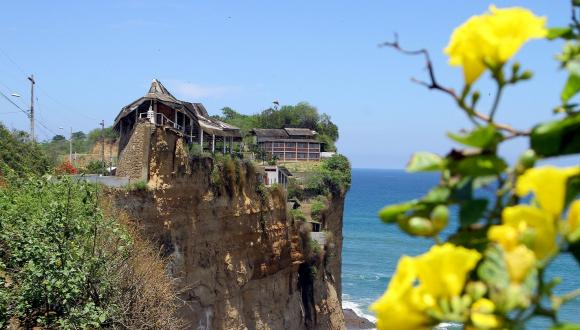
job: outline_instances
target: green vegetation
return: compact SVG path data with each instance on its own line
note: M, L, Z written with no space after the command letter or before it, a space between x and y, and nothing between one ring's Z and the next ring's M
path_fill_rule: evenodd
M244 137L254 128L273 128L296 127L308 128L317 131L317 140L324 142L323 151L336 151L334 143L338 140L339 136L338 128L331 120L330 116L324 113L319 115L317 108L305 102L302 102L295 105L288 105L282 106L279 110L271 108L265 110L257 114L249 115L241 114L228 107L222 109L223 116L214 116L218 119L240 128Z
M311 206L311 216L313 220L320 220L321 216L323 210L326 209L328 201L326 197L319 195L321 196L317 196Z
M163 264L144 243L133 235L116 219L106 213L98 204L98 186L64 179L60 181L50 181L37 177L19 178L9 169L5 175L6 182L0 189L0 328L7 327L9 322L24 328L36 327L73 329L80 328L117 327L140 328L146 324L163 327L173 323L174 302L170 283L163 271ZM147 264L147 271L141 266Z
M81 131L72 133L72 142L73 152L79 153L81 154L90 153L94 146L101 141L101 129L97 128L85 133ZM56 165L59 161L58 157L64 155L69 154L70 150L70 145L69 140L62 135L55 135L51 140L38 143L40 147L48 155L50 155L50 159L53 165ZM118 139L118 134L111 126L104 129L103 134L106 141L112 141Z
M45 174L50 168L52 164L47 156L40 147L39 145L29 142L28 134L22 131L10 131L0 124L0 174L7 171L10 168L20 175L27 173L38 174L38 175Z
M148 190L148 186L146 181L144 181L140 180L129 184L127 185L126 189L130 191L146 191Z
M329 158L322 161L320 167L314 169L312 176L308 180L306 184L306 188L312 195L328 195L329 193L336 194L347 191L349 189L351 182L351 168L350 163L345 156L336 154Z
M306 217L303 212L299 209L292 209L288 211L290 215L294 220L299 221L306 221Z

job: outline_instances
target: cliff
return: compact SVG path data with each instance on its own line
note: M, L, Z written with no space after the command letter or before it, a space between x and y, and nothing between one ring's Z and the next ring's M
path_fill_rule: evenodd
M145 172L135 164L119 165L120 170L124 165L129 175L146 180L149 188L145 190L117 190L110 193L113 203L137 223L146 237L157 244L169 261L168 272L175 281L181 306L180 314L190 329L345 329L340 297L340 275L342 240L342 215L344 195L332 196L330 206L323 216L323 227L330 233L326 245L318 249L312 247L307 229L289 217L286 208L286 193L280 188L267 188L259 184L252 164L227 158L189 157L183 139L171 131L140 122L118 158L128 160L130 152L135 154L135 162L147 168Z

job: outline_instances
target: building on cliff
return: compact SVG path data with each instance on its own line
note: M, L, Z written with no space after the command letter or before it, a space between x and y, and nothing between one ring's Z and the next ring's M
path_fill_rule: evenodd
M281 161L285 162L292 161L320 161L321 143L315 139L316 133L315 131L305 128L264 129L259 128L255 128L250 132L254 137L254 142L265 154L267 158L276 158Z
M194 103L178 100L166 89L160 81L154 79L148 92L142 97L122 108L115 120L113 126L120 134L119 147L119 155L127 144L135 126L138 121L148 121L154 125L167 128L184 137L189 144L200 144L202 151L232 153L234 149L235 143L241 142L241 136L240 129L236 127L210 117L204 106L200 103Z

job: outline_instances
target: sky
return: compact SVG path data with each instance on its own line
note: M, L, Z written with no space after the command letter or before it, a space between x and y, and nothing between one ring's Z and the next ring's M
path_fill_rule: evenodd
M51 138L55 133L68 135L71 126L74 131L95 129L102 119L109 126L121 108L145 94L153 78L159 79L179 99L203 103L211 114L218 114L225 105L247 115L271 107L274 100L287 105L305 101L331 116L340 129L339 151L350 158L354 168L403 168L413 151L430 151L444 154L455 145L446 136L446 132L470 128L470 123L447 96L412 83L410 78L426 79L423 58L405 56L391 49L376 47L379 43L393 40L394 33L398 33L401 45L409 49L426 48L431 52L436 74L442 84L459 89L463 80L461 70L448 65L443 51L453 30L472 15L484 13L492 2L470 0L414 1L174 1L103 0L97 1L4 1L0 17L0 91L7 95L18 93L20 98L9 97L22 108L28 108L30 99L29 73L36 77L37 136L41 140ZM499 121L524 129L554 117L551 110L558 104L559 95L566 76L554 59L563 44L539 39L524 46L516 56L523 68L534 71L534 79L507 90L497 115ZM494 1L498 7L525 6L538 15L548 17L548 26L566 25L569 19L569 1ZM11 128L28 130L28 117L7 101L0 97L0 121ZM482 92L481 111L488 112L494 89L487 76L475 86ZM507 159L514 160L526 146L525 140L515 140L500 150ZM554 162L565 164L578 162L578 158L568 157Z

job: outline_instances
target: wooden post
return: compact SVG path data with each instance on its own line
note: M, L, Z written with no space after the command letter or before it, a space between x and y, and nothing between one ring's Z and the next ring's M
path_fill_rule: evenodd
M199 128L200 140L200 147L202 154L204 150L204 148L203 143L204 145L203 137L204 133L202 127L201 129L201 125Z
M212 154L215 153L215 134L212 134Z
M230 154L233 154L234 137L232 137L234 136L230 137Z

